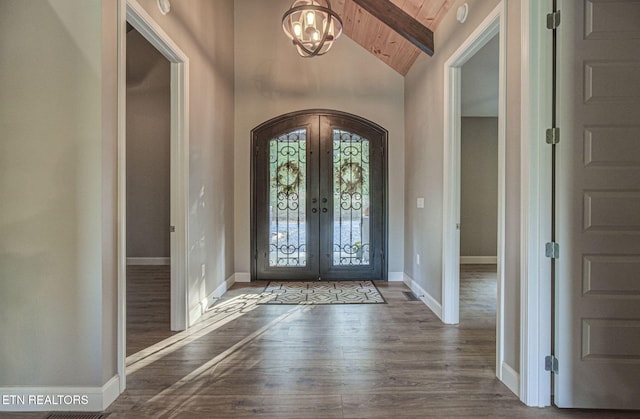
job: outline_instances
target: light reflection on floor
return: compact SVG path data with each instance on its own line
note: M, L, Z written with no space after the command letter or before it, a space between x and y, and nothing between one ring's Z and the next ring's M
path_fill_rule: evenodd
M213 306L205 313L199 323L187 330L174 335L136 353L131 355L126 358L126 370L128 376L158 360L170 353L182 348L189 344L227 324L232 321L253 310L261 303L263 303L275 297L272 294L243 294Z

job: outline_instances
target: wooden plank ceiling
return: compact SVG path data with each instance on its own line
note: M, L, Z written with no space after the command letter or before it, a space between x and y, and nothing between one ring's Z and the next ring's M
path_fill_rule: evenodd
M422 52L413 44L356 4L351 0L331 0L332 7L341 18L344 26L344 34L369 51L403 76L407 73L417 58ZM390 1L435 33L437 27L452 4L454 0L392 0ZM437 43L435 49L437 54Z

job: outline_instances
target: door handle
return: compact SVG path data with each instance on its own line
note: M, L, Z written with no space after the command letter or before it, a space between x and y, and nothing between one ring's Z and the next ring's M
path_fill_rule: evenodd
M311 212L312 210L312 213L317 213L317 209L316 208L312 208Z
M325 203L329 202L328 201L328 199L326 198L322 198L322 202Z
M329 210L327 208L323 208L322 211L324 213L325 213Z

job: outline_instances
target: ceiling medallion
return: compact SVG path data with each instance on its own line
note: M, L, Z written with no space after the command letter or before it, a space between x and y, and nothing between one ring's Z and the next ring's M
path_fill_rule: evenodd
M331 8L330 0L295 0L288 11L284 15L282 21L282 26L285 33L292 41L301 57L312 57L322 55L329 51L332 46L334 41L342 34L343 26L341 19Z

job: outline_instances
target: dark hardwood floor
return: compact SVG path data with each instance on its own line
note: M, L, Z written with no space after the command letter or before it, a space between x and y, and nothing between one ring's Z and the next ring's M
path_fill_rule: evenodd
M173 335L170 329L170 266L127 266L127 331L126 352L127 356L135 353Z
M610 413L527 408L495 377L495 266L463 266L461 276L461 324L454 326L444 325L421 301L408 301L403 293L408 288L401 283L377 283L388 304L381 305L255 306L255 298L267 283L236 284L207 314L206 319L190 332L173 336L187 341L166 347L149 360L141 357L130 360L127 391L109 408L112 417L172 417L181 418L204 417L234 418L238 417L311 418L346 417L350 418L429 417L463 416L516 417L578 416L601 417Z
M402 283L376 283L388 304L291 306L256 305L256 297L267 283L237 284L205 314L204 320L188 331L167 336L166 320L158 321L148 311L158 314L164 311L152 304L133 304L129 310L129 329L145 331L130 334L130 348L138 348L153 342L158 343L128 357L127 390L108 408L109 418L229 418L256 417L274 418L509 417L638 417L634 413L527 408L495 376L495 267L465 266L461 276L461 324L445 326L421 301L409 301L403 293L409 289ZM46 417L42 414L19 417ZM152 330L158 327L156 339Z

